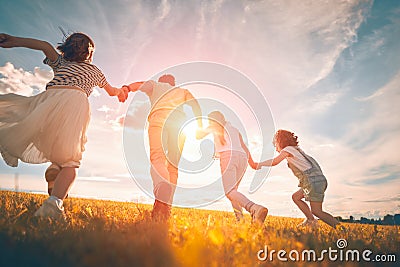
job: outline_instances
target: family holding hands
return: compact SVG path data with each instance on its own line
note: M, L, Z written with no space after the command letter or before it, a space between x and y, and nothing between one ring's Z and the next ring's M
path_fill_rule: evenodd
M331 215L322 210L327 181L317 162L298 147L297 137L290 131L278 130L272 140L278 155L274 158L258 163L254 162L240 132L226 120L221 112L215 111L208 114L209 126L203 129L201 108L197 101L187 89L175 87L175 77L168 74L162 76L156 81L135 82L118 88L110 85L101 70L93 64L94 43L90 37L82 33L73 33L55 48L47 42L35 39L18 37L0 33L0 47L5 48L22 47L42 51L46 57L43 62L53 69L54 77L46 86L46 90L38 95L27 97L11 93L0 95L0 151L5 163L16 168L18 160L34 164L51 162L45 173L50 196L34 214L39 217L49 217L55 219L65 219L63 203L75 179L86 143L86 132L90 118L90 110L88 98L96 86L103 88L111 96L116 96L120 102L125 102L129 92L141 91L149 97L151 104L151 110L148 116L151 172L155 199L152 212L153 219L165 221L170 217L171 207L178 178L178 167L185 141L185 137L181 130L186 120L183 105L191 106L199 128L195 137L200 139L210 134L214 137L215 154L219 157L223 186L226 197L230 200L237 220L243 220L243 208L251 214L253 222L263 223L268 213L268 208L253 202L237 190L248 164L255 169L274 166L286 159L288 166L299 180L299 190L292 195L293 201L306 217L301 226L317 226L315 216L334 228L340 223Z

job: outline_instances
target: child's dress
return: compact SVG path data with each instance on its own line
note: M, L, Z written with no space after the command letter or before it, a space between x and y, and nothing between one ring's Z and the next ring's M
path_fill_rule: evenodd
M43 62L51 66L54 72L54 77L46 86L46 91L34 96L29 97L13 94L0 95L0 151L6 163L11 166L16 167L19 160L29 163L37 163L52 162L64 167L79 167L86 140L86 132L90 117L90 109L88 97L95 86L103 87L108 84L102 72L94 65L83 62L67 62L61 55L53 62L46 58Z

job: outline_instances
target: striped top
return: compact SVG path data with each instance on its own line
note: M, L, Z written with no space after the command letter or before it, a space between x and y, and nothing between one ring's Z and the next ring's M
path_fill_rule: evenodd
M94 65L89 63L83 62L73 62L65 60L63 56L59 54L59 56L55 61L51 61L47 56L43 61L43 63L48 65L52 68L54 72L54 76L52 80L46 85L46 89L53 86L72 86L81 88L88 96L92 93L94 87L96 86L104 88L108 83L103 73Z

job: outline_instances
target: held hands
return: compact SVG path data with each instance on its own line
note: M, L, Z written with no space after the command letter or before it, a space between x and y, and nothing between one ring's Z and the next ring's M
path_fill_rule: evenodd
M249 158L248 162L251 168L256 169L254 170L258 170L262 167L260 166L259 165L259 164L254 162L252 158Z
M125 102L128 97L129 92L136 92L143 84L143 82L134 82L134 83L127 85L123 85L120 89L116 89L118 90L118 93L116 94L120 102Z
M266 166L264 163L264 161L262 162L255 163L256 169L256 170L260 170L261 168Z
M125 102L128 97L129 89L129 87L124 85L120 90L119 88L119 91L117 95L118 98L121 103Z
M262 162L258 163L253 161L254 160L250 157L248 161L249 164L251 168L256 169L254 170L258 170L261 169L262 165L263 167Z

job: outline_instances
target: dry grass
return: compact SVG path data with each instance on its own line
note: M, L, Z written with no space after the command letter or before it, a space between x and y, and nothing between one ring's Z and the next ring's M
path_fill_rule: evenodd
M395 254L399 263L400 229L395 226L379 226L355 224L345 224L348 230L344 232L335 230L322 223L318 229L299 229L295 226L302 220L298 219L269 216L264 225L251 225L249 216L244 223L237 224L232 213L214 211L174 208L171 219L168 224L152 222L149 217L150 206L141 204L72 198L65 201L68 221L64 223L36 219L33 215L46 196L31 194L0 191L0 266L161 266L259 266L282 265L274 255L274 261L259 261L256 253L267 245L269 250L296 250L313 249L318 253L327 248L337 249L336 241L342 237L349 243L346 249L371 250L374 254ZM310 264L316 266L365 266L365 262L330 262L326 257L324 261ZM294 262L288 261L288 265L309 266L309 262Z

